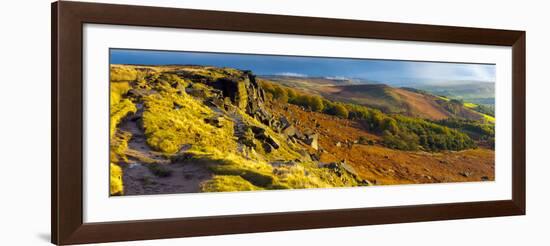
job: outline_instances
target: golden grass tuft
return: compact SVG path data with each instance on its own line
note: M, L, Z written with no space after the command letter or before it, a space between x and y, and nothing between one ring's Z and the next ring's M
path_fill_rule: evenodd
M118 195L122 195L124 194L122 177L122 169L118 165L111 163L110 164L110 194L113 196Z
M113 81L133 81L137 79L138 79L138 71L132 67L128 66L119 65L117 66L111 66L110 69L110 80Z
M135 113L137 110L136 106L128 99L123 99L118 103L114 105L111 106L110 119L110 135L112 138L115 132L116 132L116 128L120 121L129 114L131 113Z
M215 175L212 179L205 182L201 185L201 190L204 192L225 192L242 191L246 191L263 190L263 188L255 186L246 180L239 176L225 175Z
M192 74L208 78L213 81L214 81L218 79L228 77L239 76L243 73L242 72L236 69L232 68L227 68L207 67L184 67L179 69L181 70L192 73Z
M123 118L130 113L135 113L137 109L133 103L128 99L122 97L132 88L128 82L112 82L111 80L110 87L110 133L111 139L116 131L116 127Z
M123 95L125 95L131 88L130 84L127 82L111 82L110 85L110 105L112 106L118 104L122 99Z
M166 91L145 97L145 110L143 116L143 122L148 144L155 149L168 154L174 154L185 144L189 144L196 148L214 146L225 152L236 149L236 142L233 136L233 122L228 119L222 118L222 128L206 123L205 119L216 116L213 111L198 100L184 93L179 94Z
M131 139L132 135L131 133L124 131L118 130L115 135L111 137L110 146L110 161L115 163L124 162L128 162L127 155L126 157L126 152L128 149L128 141Z

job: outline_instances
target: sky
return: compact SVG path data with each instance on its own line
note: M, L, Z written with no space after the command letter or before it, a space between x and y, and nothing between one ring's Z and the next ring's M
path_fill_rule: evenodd
M313 57L242 54L194 52L111 49L110 54L110 64L169 65L206 65L222 67L230 67L245 70L249 70L258 75L279 75L319 77L350 79L360 79L396 85L400 85L428 83L432 84L447 83L454 81L478 81L495 83L495 64L473 64L412 61L364 59Z

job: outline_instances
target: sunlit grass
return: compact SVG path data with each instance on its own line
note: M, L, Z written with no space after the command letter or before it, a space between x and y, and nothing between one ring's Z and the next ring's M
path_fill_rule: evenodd
M205 152L195 151L188 152L194 155L192 162L198 164L207 165L212 172L216 175L233 176L238 176L255 186L265 189L289 189L312 188L344 187L358 186L357 180L348 173L344 172L339 176L330 169L322 168L317 167L315 163L296 163L291 165L274 168L268 163L264 161L247 159L237 154L230 154L224 153L212 148L213 149L202 150ZM213 186L208 189L213 189Z
M246 180L239 176L227 175L216 175L211 179L201 185L201 190L204 192L223 192L242 191L246 191L263 190L263 188L255 186Z
M495 123L496 121L495 117L489 116L491 115L483 114L482 114L485 120L491 123Z
M118 165L111 163L110 166L110 194L113 195L123 195L124 191L123 191L122 170Z
M466 101L463 105L468 108L469 108L473 109L477 107L478 105L473 103L467 102Z
M117 125L119 124L121 120L129 114L131 113L135 113L137 110L136 106L129 100L127 99L123 99L118 103L114 105L111 106L110 119L110 135L112 138L115 133Z
M135 69L131 67L127 66L111 66L110 71L110 80L113 81L133 81L137 79L138 77L138 71Z
M127 155L126 157L126 152L128 149L128 142L132 136L131 133L119 130L112 138L111 136L110 147L110 161L115 163L124 162L128 162Z
M145 111L143 115L143 123L147 139L147 143L155 149L168 154L174 154L185 144L191 145L195 148L210 146L216 146L223 151L228 151L232 149L236 149L236 142L233 137L233 122L228 119L223 119L222 128L206 123L205 119L216 116L213 111L198 100L184 93L180 94L168 92L162 92L145 97Z

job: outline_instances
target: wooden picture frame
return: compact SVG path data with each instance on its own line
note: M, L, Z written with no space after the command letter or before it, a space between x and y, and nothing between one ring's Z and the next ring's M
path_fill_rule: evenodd
M517 215L524 215L526 206L525 185L525 31L518 31L365 21L243 13L87 3L61 1L52 4L52 85L52 149L51 218L52 244L69 244L151 239L303 229L382 224L472 218ZM83 216L83 63L83 23L107 24L252 32L379 39L507 46L512 48L512 105L512 200L491 201L386 207L344 209L313 211L203 217L98 223L83 223Z

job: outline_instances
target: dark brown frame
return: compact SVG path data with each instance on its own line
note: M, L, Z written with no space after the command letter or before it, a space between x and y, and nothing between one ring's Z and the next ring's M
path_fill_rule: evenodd
M525 31L518 31L442 26L364 21L228 12L71 2L61 1L52 4L52 79L52 156L51 216L52 244L69 244L195 236L350 226L501 216L525 215L525 195ZM235 31L381 39L508 46L512 47L513 112L512 153L513 176L511 200L386 207L346 209L243 215L238 215L98 223L83 223L82 178L83 107L82 102L82 29L84 23L91 23Z

